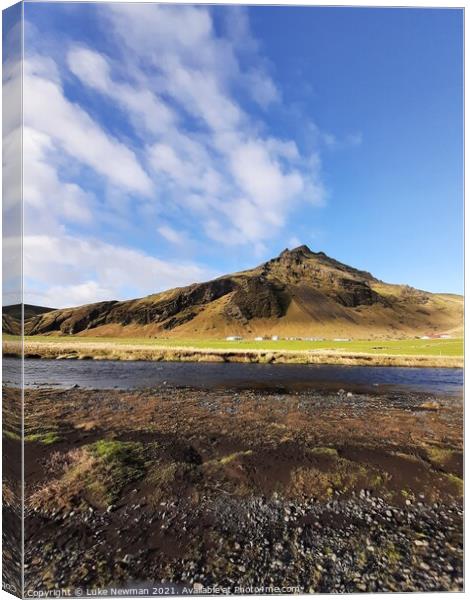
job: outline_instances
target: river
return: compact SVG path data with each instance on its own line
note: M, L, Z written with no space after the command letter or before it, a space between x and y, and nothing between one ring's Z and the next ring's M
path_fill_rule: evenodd
M229 388L234 389L255 388L287 391L292 390L336 390L374 392L390 391L394 389L433 394L459 395L463 393L463 369L344 366L322 365L281 365L234 363L157 362L149 361L112 361L25 359L24 378L25 387L71 387L75 385L91 389L129 389L158 387L162 385L177 386L189 386L202 389L213 388ZM6 357L3 361L3 378L5 384L14 384L20 365L19 359Z

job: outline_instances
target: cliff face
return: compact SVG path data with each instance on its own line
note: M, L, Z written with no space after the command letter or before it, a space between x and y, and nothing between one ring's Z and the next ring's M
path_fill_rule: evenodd
M426 293L407 286L388 285L374 278L370 273L352 268L329 257L322 252L314 253L306 245L290 250L285 250L277 257L253 269L221 277L211 281L171 290L139 299L124 302L108 301L67 309L56 310L33 316L26 323L26 332L30 335L43 334L62 334L183 337L219 337L231 334L284 335L296 336L319 335L347 335L351 337L396 336L432 331L458 331L462 324L462 299L458 297Z

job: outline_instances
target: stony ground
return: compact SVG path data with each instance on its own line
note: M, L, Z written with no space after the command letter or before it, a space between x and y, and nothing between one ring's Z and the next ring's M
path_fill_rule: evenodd
M438 398L398 392L376 395L347 392L329 393L246 390L202 390L163 388L139 391L35 390L26 395L27 432L25 449L27 488L26 541L26 581L29 589L73 588L101 588L112 585L163 584L181 592L186 588L202 592L266 590L324 592L462 590L462 403L460 398ZM14 400L5 394L6 409L12 409Z
M458 504L426 506L420 501L401 507L391 505L381 498L363 492L357 497L335 498L325 503L259 498L244 500L223 498L217 503L203 502L196 509L176 500L150 512L136 503L127 507L116 517L106 512L94 511L85 516L71 511L48 516L32 511L27 516L38 530L30 539L26 560L29 588L36 589L71 586L85 588L104 587L111 582L134 586L136 582L184 583L190 588L222 589L235 592L238 587L285 587L301 592L426 591L461 590L463 585L462 554L462 510ZM56 532L57 538L44 545L41 526Z

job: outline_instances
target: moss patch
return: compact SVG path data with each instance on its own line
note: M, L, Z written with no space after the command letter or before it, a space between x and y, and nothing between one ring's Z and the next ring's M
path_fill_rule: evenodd
M339 457L338 453L336 449L331 447L315 447L310 450L311 454L315 455L313 456L328 457L334 459L338 458Z
M463 496L463 480L459 477L453 474L446 474L446 476L450 484L454 487L456 491L459 496Z
M35 442L40 443L46 445L51 445L64 440L57 432L53 431L48 431L50 432L32 434L25 436L25 441L30 442Z
M453 451L449 449L446 449L435 446L430 446L426 448L426 453L429 461L436 465L440 467L445 467L452 458L453 456Z
M88 446L89 453L97 459L98 463L95 481L91 482L89 485L95 492L103 492L105 497L112 501L118 498L123 488L133 481L142 477L145 472L145 458L144 445L139 442L123 442L116 440L100 440Z
M229 464L238 458L242 456L248 456L253 454L252 450L247 450L245 451L244 451L233 453L229 455L222 457L219 462L223 465Z

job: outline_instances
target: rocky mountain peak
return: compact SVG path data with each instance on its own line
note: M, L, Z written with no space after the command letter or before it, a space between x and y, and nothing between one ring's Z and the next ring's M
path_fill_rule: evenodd
M297 247L292 249L287 248L278 255L281 257L310 257L314 254L310 248L306 245L301 245Z

